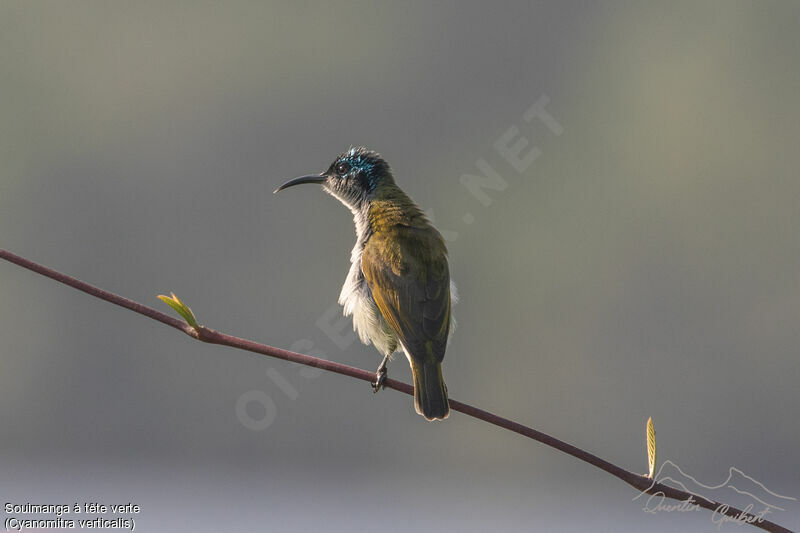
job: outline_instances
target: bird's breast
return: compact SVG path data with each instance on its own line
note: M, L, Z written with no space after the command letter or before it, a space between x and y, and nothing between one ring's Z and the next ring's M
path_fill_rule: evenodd
M339 297L339 304L343 306L343 312L345 316L352 316L353 326L362 343L368 345L373 343L381 354L391 353L397 348L397 341L396 334L391 330L377 307L361 268L361 257L363 249L363 244L357 242L351 254L351 266Z

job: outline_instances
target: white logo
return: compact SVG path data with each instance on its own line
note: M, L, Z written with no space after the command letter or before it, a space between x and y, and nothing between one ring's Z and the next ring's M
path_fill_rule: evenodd
M653 478L653 483L659 483L682 490L693 496L686 500L673 503L662 493L648 494L642 491L633 500L646 496L645 504L642 510L647 513L653 514L661 512L687 512L702 511L695 498L728 503L722 504L713 512L711 519L720 528L723 523L730 522L739 524L746 523L762 522L768 514L778 511L785 511L788 506L797 504L797 498L782 495L770 490L766 486L737 468L731 467L725 480L718 484L703 484L694 477L686 473L674 462L667 460L661 466ZM725 514L734 503L744 512L734 517Z

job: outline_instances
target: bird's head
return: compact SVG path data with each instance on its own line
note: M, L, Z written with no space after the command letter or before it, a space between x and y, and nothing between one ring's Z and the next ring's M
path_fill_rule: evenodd
M357 147L349 150L339 155L325 172L298 177L288 181L276 189L275 193L296 185L308 183L314 183L322 185L325 190L353 210L357 210L369 203L384 186L395 184L389 164L376 152L368 150L363 147Z

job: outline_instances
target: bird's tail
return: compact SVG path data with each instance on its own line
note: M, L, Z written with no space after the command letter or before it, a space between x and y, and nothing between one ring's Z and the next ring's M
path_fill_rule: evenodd
M429 420L444 419L449 416L449 404L446 386L442 374L441 363L435 362L418 362L413 360L411 365L414 383L415 411Z

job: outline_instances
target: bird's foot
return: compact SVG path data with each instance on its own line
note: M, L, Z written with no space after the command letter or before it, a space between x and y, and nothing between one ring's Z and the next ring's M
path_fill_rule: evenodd
M385 388L385 382L387 375L387 370L385 365L381 365L376 372L376 381L372 385L374 394L376 393L381 389Z

